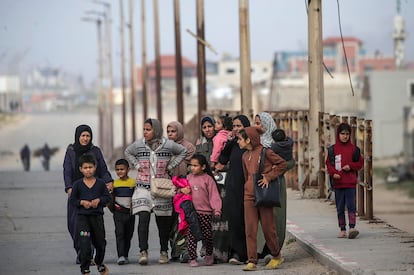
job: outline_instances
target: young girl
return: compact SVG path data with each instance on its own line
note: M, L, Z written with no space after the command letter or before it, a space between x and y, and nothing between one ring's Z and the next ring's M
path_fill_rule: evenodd
M203 238L202 242L206 249L205 264L208 265L212 265L214 261L213 254L212 223L212 214L217 218L219 218L221 214L222 201L218 192L215 180L209 166L206 158L200 154L194 154L190 162L191 173L187 177L191 187L180 188L180 192L187 194L192 193L193 203L199 220ZM188 247L190 263L190 267L197 267L197 243L190 229L188 237Z
M212 152L210 158L210 166L213 172L214 172L214 167L216 166L214 165L218 163L219 156L222 150L223 150L228 139L228 135L231 133L232 129L232 118L227 115L223 115L218 117L215 123L215 127L214 130L215 130L217 134L213 137L213 147Z
M244 192L244 215L245 221L250 221L245 223L246 242L248 258L248 263L242 270L249 271L256 270L257 258L257 238L258 222L260 221L267 245L273 257L266 266L266 269L275 269L284 261L281 256L273 213L273 207L254 207L254 189L253 174L258 173L260 158L263 146L260 142L260 136L257 127L247 127L239 131L238 138L238 142L241 149L246 149L242 157L244 177L245 177ZM286 168L286 162L271 150L263 149L266 150L262 174L264 179L259 180L259 185L266 189L270 181L283 174Z

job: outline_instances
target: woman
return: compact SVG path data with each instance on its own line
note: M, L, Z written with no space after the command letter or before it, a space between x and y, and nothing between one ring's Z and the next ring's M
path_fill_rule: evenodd
M212 224L213 228L213 249L214 261L217 263L224 263L228 261L228 223L226 213L222 210L222 214L220 219L215 219ZM210 116L204 116L201 120L201 137L197 140L196 145L196 153L199 153L205 156L208 161L210 166L211 155L213 150L213 139L216 134L215 127L216 122L214 118ZM221 199L224 200L225 195L224 184L217 184L217 186ZM203 246L199 255L204 256L205 252L205 248Z
M93 145L92 140L93 137L91 128L87 125L79 125L75 131L75 141L67 147L63 165L63 172L65 187L65 191L68 195L67 212L67 224L69 232L73 240L76 253L78 254L80 247L76 229L77 225L76 218L78 212L77 207L69 203L69 198L72 191L73 183L77 180L83 177L83 176L79 169L79 157L86 153L94 155L97 161L96 173L95 176L103 179L111 192L113 184L113 179L108 169L101 151L99 147ZM78 262L78 257L76 261Z
M282 248L285 240L286 230L287 196L286 186L286 182L284 176L280 176L280 190L281 188L280 196L281 206L280 208L276 207L274 209L274 213L279 247ZM272 134L277 128L275 122L273 118L269 113L265 112L261 112L255 116L255 126L259 128L261 133L260 138L262 145L266 148L270 148L274 142ZM265 263L269 263L268 262L272 258L266 255L269 255L269 250L266 245L262 230L258 230L258 234L257 247L260 257L265 257ZM284 173L288 170L294 167L295 162L292 158L287 164L287 168Z
M167 135L169 139L183 146L187 149L187 153L185 158L173 171L172 176L186 176L189 170L188 169L191 159L195 151L195 146L190 142L184 138L184 132L183 125L177 121L173 121L167 124ZM188 253L186 237L178 233L178 216L176 212L174 212L173 224L171 234L171 256L172 260L176 260L180 259L181 262L184 263L188 262Z
M250 121L245 115L239 115L233 118L233 130L231 135L219 157L219 162L216 166L216 169L221 171L228 165L227 173L224 186L226 195L223 202L223 208L227 214L228 219L229 237L229 242L230 264L241 264L247 260L245 229L243 205L244 187L245 180L242 168L242 155L246 151L238 146L237 140L237 136L240 130L250 126Z
M156 178L169 178L169 174L183 161L186 156L187 151L185 147L163 137L161 124L159 120L149 118L144 123L143 134L144 138L136 141L125 149L125 155L128 160L138 171L136 182L136 188L132 200L133 214L137 214L139 218L138 227L139 246L140 250L139 264L144 265L148 264L148 241L150 218L151 209L154 212L159 233L161 250L160 254L159 263L164 264L169 262L168 253L168 244L172 223L172 214L173 210L172 199L160 198L151 197L150 192L151 179Z

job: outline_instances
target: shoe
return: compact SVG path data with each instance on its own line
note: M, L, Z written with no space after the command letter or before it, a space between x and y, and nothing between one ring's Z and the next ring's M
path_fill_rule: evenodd
M138 263L141 265L147 265L148 261L148 255L147 251L141 251L139 257Z
M346 231L342 230L342 232L341 230L337 237L338 238L347 238L347 234Z
M90 274L90 270L84 270L83 272L82 270L82 275L89 275Z
M99 265L101 266L97 266L99 267L97 268L99 273L102 275L107 275L109 274L109 270L107 266L103 265Z
M354 228L351 228L349 231L348 237L349 239L353 239L357 237L359 235L359 231Z
M265 269L276 269L283 263L284 259L285 258L273 258L268 262L270 263L266 264Z
M189 259L189 257L188 252L184 252L180 257L180 262L183 263L188 263Z
M160 264L165 264L169 262L168 253L165 251L161 251L159 261Z
M257 269L256 264L249 262L248 264L244 266L243 271L256 271Z
M264 264L267 265L273 258L274 257L270 254L267 254L264 258Z
M210 266L214 264L214 259L213 255L206 255L205 258L205 264L206 266Z
M125 264L129 264L129 260L128 257L125 257Z
M190 260L190 264L189 262L190 267L198 267L199 265L196 259Z
M124 256L122 256L118 258L117 263L119 265L124 265L126 262L126 260Z
M229 264L235 265L239 265L243 264L239 259L238 255L236 254L234 254L232 258L229 259Z

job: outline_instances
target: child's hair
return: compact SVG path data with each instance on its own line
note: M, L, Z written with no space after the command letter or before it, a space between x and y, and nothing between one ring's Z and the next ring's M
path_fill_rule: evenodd
M80 168L83 164L88 163L90 163L94 165L95 167L96 165L96 159L94 155L90 154L83 154L83 155L79 157L79 166Z
M128 169L129 167L129 163L126 159L120 158L122 159L118 159L115 163L115 166L120 165L125 165Z
M221 120L223 125L223 129L228 130L230 130L230 132L233 128L233 121L231 117L227 114L225 115L223 115L219 116L220 120Z
M273 140L276 142L280 141L284 141L286 139L286 135L284 130L282 129L277 129L273 131L271 135L272 135Z
M243 129L242 128L239 132L239 134L243 139L247 139L248 137L248 136L245 130Z
M191 158L192 159L196 159L202 167L204 165L205 167L204 172L210 176L215 180L209 164L205 156L199 153L195 153Z

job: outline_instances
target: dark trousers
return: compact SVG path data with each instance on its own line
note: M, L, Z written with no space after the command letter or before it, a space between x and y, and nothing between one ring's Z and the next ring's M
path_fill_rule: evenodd
M94 259L97 266L102 265L104 259L106 246L104 222L103 215L82 215L78 214L78 231L80 247L80 252L81 272L84 273L88 270L91 262L91 243L93 244L96 250L95 259Z
M133 236L135 225L135 215L131 215L128 213L123 213L115 210L113 214L113 218L115 227L115 231L117 250L118 257L125 256L123 257L128 257L129 252L131 244L131 240Z
M173 220L172 216L159 216L155 215L156 221L157 226L159 234L161 251L168 251L168 244L170 233L172 228L172 224ZM150 215L151 213L146 211L142 211L138 213L139 220L138 223L138 233L139 245L140 251L148 251L148 237L149 233Z
M335 190L335 199L337 211L338 223L339 226L342 231L346 231L345 205L348 211L348 218L349 228L354 228L356 223L356 188L339 188Z

